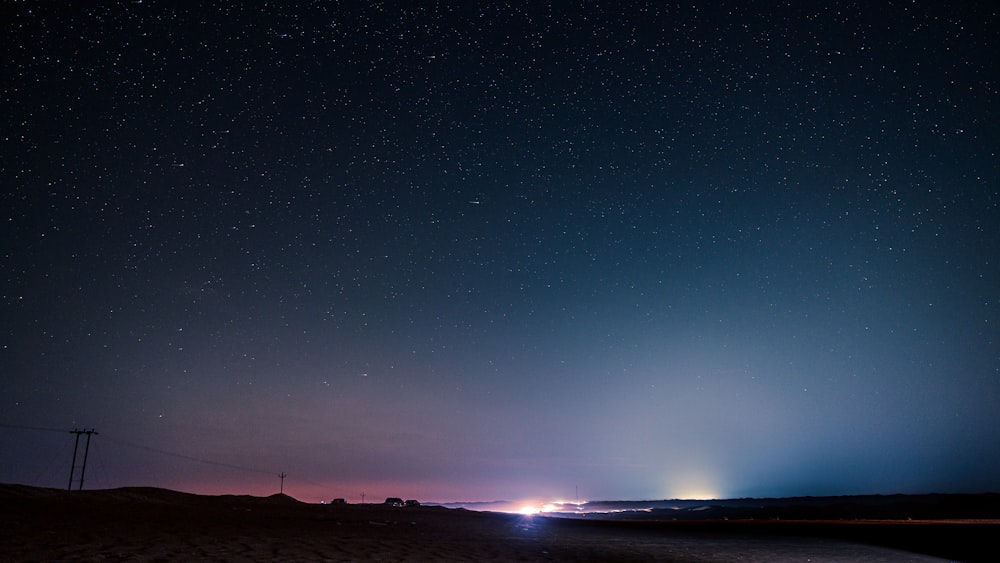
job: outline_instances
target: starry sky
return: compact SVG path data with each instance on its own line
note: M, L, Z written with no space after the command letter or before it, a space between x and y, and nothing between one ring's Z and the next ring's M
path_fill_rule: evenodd
M1000 491L1000 12L993 2L858 1L568 2L169 2L141 0L97 3L14 2L4 23L0 172L3 188L0 348L0 481L65 488L73 449L72 429L93 428L86 488L149 485L203 493L272 494L280 489L303 500L397 496L441 501L546 498L634 499Z

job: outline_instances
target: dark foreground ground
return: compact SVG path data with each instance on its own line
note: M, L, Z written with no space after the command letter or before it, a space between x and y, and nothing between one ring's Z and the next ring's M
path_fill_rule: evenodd
M301 503L289 497L201 496L149 488L73 492L0 484L0 561L595 561L681 561L702 562L733 561L998 561L994 538L1000 537L1000 520L975 519L921 520L726 519L724 515L702 520L573 519L521 516L432 507L393 508L375 505L318 505Z

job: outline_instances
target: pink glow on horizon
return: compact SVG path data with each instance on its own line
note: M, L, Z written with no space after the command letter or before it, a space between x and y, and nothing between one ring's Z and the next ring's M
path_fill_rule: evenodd
M151 485L183 492L205 495L246 495L262 497L270 496L281 492L303 502L312 503L328 502L334 498L344 498L350 503L380 503L390 496L435 503L488 501L493 499L484 499L481 493L456 491L455 487L433 482L375 481L366 484L347 482L331 482L327 484L310 481L296 481L293 475L289 474L284 481L283 491L281 491L281 482L277 474L271 479L253 477L245 480L162 482Z

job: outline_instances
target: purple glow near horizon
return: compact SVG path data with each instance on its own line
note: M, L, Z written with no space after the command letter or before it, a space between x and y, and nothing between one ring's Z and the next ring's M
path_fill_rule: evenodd
M280 489L302 500L411 498L436 501L680 498L1000 491L1000 70L1000 20L995 6L914 3L789 5L783 2L521 4L422 4L405 9L324 3L257 7L226 1L192 10L149 2L110 6L17 4L7 25L1 172L4 182L0 439L0 481L65 488L73 446L70 434L29 429L97 428L87 466L87 487L164 486L198 493L272 494Z

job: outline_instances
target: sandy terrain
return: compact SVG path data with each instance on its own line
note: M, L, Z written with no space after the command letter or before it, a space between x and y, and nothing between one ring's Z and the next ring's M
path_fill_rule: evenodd
M1000 531L998 523L887 522L712 522L686 523L573 520L486 513L436 507L395 508L375 505L317 505L300 503L288 497L199 496L156 489L123 489L77 493L6 485L0 486L0 561L570 561L844 561L923 562L947 560L903 550L871 545L862 541L907 547L907 537L924 539L921 549L958 560L972 559L977 544Z

